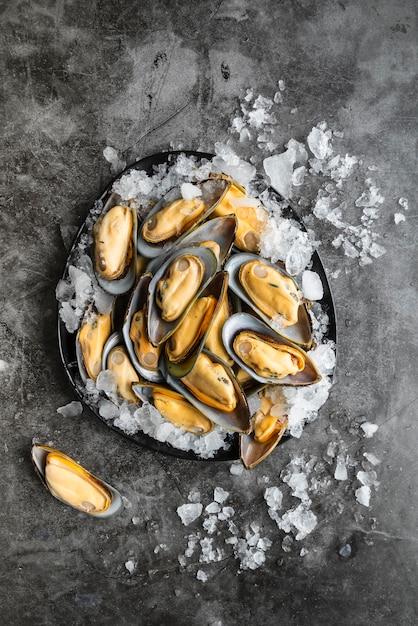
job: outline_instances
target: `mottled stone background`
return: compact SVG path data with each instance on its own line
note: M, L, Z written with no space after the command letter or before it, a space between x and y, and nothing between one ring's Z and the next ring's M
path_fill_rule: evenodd
M157 624L213 626L296 624L415 624L417 620L416 407L417 209L417 6L415 0L274 0L160 1L2 0L1 5L1 98L0 327L0 378L3 504L0 509L2 621L6 624ZM292 137L304 141L312 126L323 120L344 133L344 148L363 160L359 175L350 182L348 192L354 193L370 172L385 198L375 227L387 252L364 268L331 246L331 232L324 222L315 225L336 301L339 334L338 365L331 397L300 440L289 441L256 470L233 477L227 463L194 463L152 453L117 435L85 410L79 418L62 418L55 409L75 399L60 362L57 344L55 286L62 273L71 240L95 198L114 176L102 154L105 146L113 146L127 163L174 146L211 151L216 141L228 141L230 121L247 89L272 98L280 78L286 86L277 132L282 146ZM279 473L296 453L323 459L329 440L345 440L352 459L360 462L364 451L372 452L382 461L377 469L379 484L368 509L355 502L356 468L352 466L348 482L333 481L323 497L312 500L319 526L307 538L284 553L281 544L284 534L269 517L262 493L266 485L280 484ZM187 535L202 526L184 527L175 511L193 489L200 491L203 503L210 503L214 486L226 488L242 536L254 521L273 542L261 569L241 571L230 549L219 563L199 564L196 554L181 568L178 559L187 549ZM32 470L29 454L32 438L55 444L120 489L126 499L126 509L112 520L93 520L58 503L46 493ZM364 420L380 425L372 439L364 439L357 427ZM410 201L405 223L394 224L400 196ZM348 541L352 547L351 559L340 558L338 551ZM207 583L196 579L197 569L207 572ZM355 205L347 204L348 219L355 219ZM223 530L213 540L225 549ZM124 565L131 558L137 565L131 574ZM250 148L242 145L243 156L250 157Z

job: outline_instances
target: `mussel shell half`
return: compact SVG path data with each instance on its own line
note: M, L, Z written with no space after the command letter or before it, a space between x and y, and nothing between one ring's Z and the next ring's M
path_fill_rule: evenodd
M257 261L269 265L293 281L297 285L293 278L278 266L254 254L248 253L240 253L230 257L224 268L230 273L229 285L236 295L242 299L257 315L280 335L288 340L305 348L309 348L312 344L313 336L311 319L306 304L302 301L298 309L298 321L294 324L284 328L274 325L274 319L270 318L258 308L243 287L239 279L239 273L242 265L247 262L252 261Z
M204 346L207 338L216 319L219 310L227 296L228 278L228 273L222 271L217 273L200 295L199 299L203 297L212 296L217 300L217 302L211 318L204 332L201 336L190 342L190 346L183 358L174 363L168 358L167 345L170 341L181 328L183 324L187 319L187 314L183 319L182 323L170 337L167 341L166 346L166 358L165 365L169 373L173 376L179 378L184 376L192 369L197 358Z
M34 443L31 450L31 458L37 473L46 488L55 498L77 510L96 517L104 518L115 514L122 508L123 502L120 493L112 486L90 473L75 461L60 451L48 446ZM48 477L48 457L61 461L64 470L65 478L62 485L57 484L56 477L52 482ZM92 502L83 498L87 495L96 495L103 502L99 508Z
M153 259L161 254L163 249L168 250L174 245L176 241L179 241L188 234L190 230L203 221L212 213L220 200L226 192L229 187L230 183L224 179L219 178L204 181L197 184L202 193L201 198L204 201L205 207L204 211L197 217L196 221L189 225L185 230L176 237L170 237L166 240L158 243L152 243L144 239L142 232L145 223L167 205L181 198L180 187L172 188L154 207L149 213L138 229L137 246L138 252L144 256Z
M159 370L146 368L145 365L140 363L134 349L134 345L130 335L132 320L136 312L140 311L147 304L148 298L148 290L152 277L150 273L146 272L139 279L132 294L126 313L122 329L122 335L132 363L138 373L147 380L154 382L161 382L163 378Z
M205 414L187 400L180 392L176 391L165 385L161 385L147 384L142 382L131 387L134 392L143 402L148 402L154 405L163 417L178 428L182 428L188 432L197 435L207 434L213 430L215 424Z
M240 458L246 468L250 470L267 458L280 442L287 428L287 423L284 423L280 431L279 431L263 442L257 441L254 437L254 433L252 432L248 434L241 434L239 438L240 454Z
M173 377L168 371L165 365L165 361L161 359L161 364L162 372L168 384L174 389L178 391L204 414L216 424L226 429L241 433L249 433L251 429L250 420L250 413L246 397L242 389L229 366L215 355L205 349L201 352L208 355L212 361L219 363L224 366L225 370L233 385L236 393L237 404L234 410L229 412L214 408L199 400L186 386L180 378Z
M151 341L154 345L158 345L165 341L175 330L189 310L195 299L199 297L217 271L218 267L217 259L211 250L205 247L199 246L190 246L175 251L158 270L151 281L149 285L148 318L148 335ZM187 305L181 315L173 321L167 321L162 318L160 309L156 302L156 298L159 281L163 278L170 265L181 256L189 256L196 256L201 262L203 266L203 275L200 286L194 296Z
M102 370L111 370L117 375L117 389L116 393L110 392L106 392L106 394L112 402L119 406L125 401L135 404L139 403L138 397L132 392L132 384L139 382L139 377L129 358L127 350L123 342L122 333L116 332L111 335L106 343L103 351ZM110 360L115 354L115 349L120 353L114 364L110 364Z
M109 314L99 314L91 304L86 310L78 332L76 338L75 348L78 367L81 379L85 383L89 378L95 381L101 369L103 349L105 344L112 332L113 322L113 311Z
M137 252L136 251L137 229L138 220L136 208L132 208L123 203L120 203L120 197L112 192L105 204L101 214L93 227L93 248L92 255L94 262L96 277L99 284L105 291L113 295L120 295L128 292L133 286L135 282L135 273ZM118 271L111 277L102 274L99 265L99 255L100 245L97 238L100 227L109 212L117 206L121 206L127 209L132 218L132 224L130 232L127 236L126 245L126 253L125 258L120 260L120 266ZM121 239L119 231L115 231L119 239Z
M307 353L300 347L289 341L277 333L262 321L247 313L236 313L229 318L224 324L222 334L225 347L229 354L239 366L250 374L253 378L261 383L270 383L268 384L299 386L312 384L319 381L321 377L314 363ZM283 378L273 378L263 377L259 375L244 362L235 351L233 345L235 337L244 330L248 330L265 337L274 344L278 346L282 345L290 347L301 355L305 362L305 368L293 375L289 375Z

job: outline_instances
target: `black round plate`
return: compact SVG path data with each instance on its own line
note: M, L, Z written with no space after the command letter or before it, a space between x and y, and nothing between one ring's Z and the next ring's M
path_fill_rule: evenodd
M175 448L169 444L160 442L142 432L131 435L127 434L112 423L100 416L97 406L89 400L83 392L83 385L79 376L76 354L75 341L76 333L69 333L58 314L58 342L61 359L68 379L71 386L80 400L92 413L109 427L136 443L157 452L185 459L214 461L235 460L239 459L239 436L232 433L229 440L230 446L228 450L219 450L209 459L203 459L191 451L185 451ZM104 202L116 180L133 169L145 171L149 175L153 175L153 168L161 164L173 164L180 154L199 159L212 159L214 154L191 151L170 151L152 155L142 159L129 166L114 179L106 188L96 202ZM324 290L323 299L319 302L328 315L330 323L326 339L336 342L336 324L335 309L331 292L324 267L317 252L312 256L312 268L321 278ZM62 278L66 279L68 275L68 269L72 262L82 236L88 234L91 227L90 220L86 218L75 238L66 262ZM293 208L289 206L288 215L303 225L297 213Z

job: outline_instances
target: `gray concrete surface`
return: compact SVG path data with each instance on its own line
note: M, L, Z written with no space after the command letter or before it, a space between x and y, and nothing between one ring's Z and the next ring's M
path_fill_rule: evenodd
M416 372L417 66L418 36L415 0L261 1L231 0L212 2L53 1L18 0L1 3L2 141L0 259L1 274L0 359L2 501L1 514L1 623L18 625L87 624L210 626L357 624L406 625L417 623ZM347 152L364 159L357 174L345 186L349 195L370 173L385 199L373 228L387 253L364 268L332 246L333 230L323 222L315 222L322 258L328 271L336 302L339 338L338 365L330 398L300 439L289 441L256 470L234 477L227 463L197 463L156 454L117 435L85 410L79 418L64 418L55 411L75 398L61 366L57 345L55 287L64 266L68 244L92 203L113 176L101 152L107 145L118 149L127 163L171 146L212 151L215 141L226 141L231 118L248 88L272 98L280 78L286 82L277 130L281 148L292 136L303 142L313 125L323 120L345 134L342 143ZM348 481L334 481L332 460L325 461L321 477L330 482L320 495L311 494L319 526L302 541L283 551L284 532L269 518L263 496L265 485L280 485L280 472L297 453L322 459L331 440L345 441L351 459L359 464L365 451L377 455L379 488L373 487L370 508L355 502L359 465L350 467ZM29 456L32 438L52 443L119 488L126 499L124 511L110 520L95 520L64 506L48 495L33 471ZM182 567L177 558L186 552L188 535L197 531L207 537L200 522L185 528L175 511L197 489L204 504L211 502L215 485L227 489L241 537L253 521L273 543L261 568L243 571L225 540L229 535L222 526L212 539L226 552L220 562L200 563L198 550ZM357 426L367 420L380 426L371 439L363 438ZM394 224L401 196L410 200L405 222ZM347 202L346 219L355 222L358 208ZM352 549L350 558L341 557L338 550L348 542ZM207 574L206 583L195 577L199 568ZM241 145L244 156L250 158L250 146ZM136 562L131 574L125 565L130 559ZM298 501L288 495L288 508Z

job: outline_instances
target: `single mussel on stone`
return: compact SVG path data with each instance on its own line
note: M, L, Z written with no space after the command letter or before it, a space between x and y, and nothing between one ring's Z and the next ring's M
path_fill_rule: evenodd
M31 451L31 457L36 471L44 485L53 496L62 502L78 510L97 517L107 517L116 513L122 506L122 498L117 490L105 482L93 475L72 459L57 449L39 444L33 444Z
M129 356L125 346L122 342L121 334L117 332L110 336L104 348L102 364L102 369L114 374L114 378L116 382L116 389L106 391L109 398L117 404L121 404L121 401L126 401L135 404L139 404L139 399L132 390L132 384L139 382L139 377L129 358Z
M84 383L89 378L95 381L102 368L102 357L105 344L112 332L112 314L101 314L94 310L93 307L89 307L86 312L76 338L76 353L80 375Z
M308 385L319 381L321 377L315 365L306 352L279 335L262 321L247 313L238 313L231 316L225 323L223 329L223 341L227 351L238 365L245 370L256 380L262 383L297 385Z
M135 279L136 247L136 238L137 220L136 209L128 206L115 205L104 212L96 222L93 228L94 254L94 265L99 284L107 291L115 295L125 293L133 286Z
M240 250L251 252L258 252L260 237L267 224L268 218L267 212L258 199L247 196L246 190L235 181L231 181L231 185L221 200L216 207L213 215L220 216L224 216L232 214L236 216L238 223L235 239L235 244Z
M133 390L142 400L151 402L164 418L178 428L182 428L188 432L197 435L207 434L213 430L215 424L204 413L194 406L180 393L166 386L160 385L145 385L140 383L132 386Z

